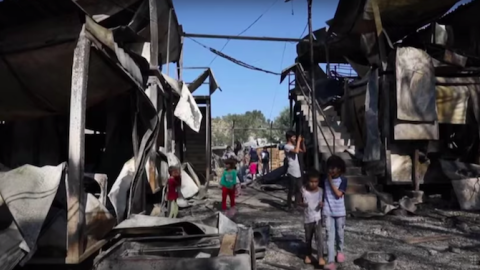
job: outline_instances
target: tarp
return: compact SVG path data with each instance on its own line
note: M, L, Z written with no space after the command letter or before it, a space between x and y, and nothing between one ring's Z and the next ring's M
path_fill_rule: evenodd
M432 122L437 120L437 115L435 93L435 76L433 64L430 57L425 51L409 47L398 48L396 54L396 88L397 110L397 119L407 121L413 121Z
M198 89L206 80L208 77L209 81L209 94L212 95L218 88L221 92L222 90L216 80L212 70L208 68L198 77L192 83L188 84L188 88L190 91L192 93Z
M179 101L175 109L174 114L175 116L184 122L193 130L198 133L200 129L202 119L202 115L196 103L194 98L185 83L184 85L183 83L181 96Z

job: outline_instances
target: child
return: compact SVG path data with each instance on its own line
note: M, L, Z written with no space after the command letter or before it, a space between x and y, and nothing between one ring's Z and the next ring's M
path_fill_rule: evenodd
M227 195L230 199L230 206L233 210L235 206L235 196L237 180L237 172L235 169L235 160L229 159L225 161L226 168L222 176L220 181L220 185L222 188L222 210L225 211L227 210Z
M321 217L321 209L323 205L323 193L319 186L320 175L318 171L313 169L308 174L308 182L305 188L302 188L303 202L303 206L305 207L304 214L304 223L307 252L305 259L305 264L311 264L312 246L312 241L314 234L316 238L318 262L320 266L325 266L325 261L323 257L323 241Z
M341 263L345 261L345 257L343 252L344 244L344 232L346 216L346 212L344 200L344 195L347 189L347 179L342 176L345 171L346 165L342 158L334 155L327 159L326 167L327 165L328 178L323 182L324 192L324 200L323 213L325 220L327 235L328 259L327 265L325 269L336 269L335 260L335 252L336 256L337 262Z
M303 185L302 180L302 173L300 167L299 159L297 154L304 151L302 147L302 141L303 139L300 135L297 140L297 138L294 131L286 131L286 139L287 143L284 147L285 154L287 161L287 174L289 179L289 183L287 203L287 209L290 210L292 209L293 196L295 196L296 205L297 204L301 203L301 190Z
M178 189L180 188L181 184L181 176L179 168L178 168L174 166L170 166L169 168L169 172L170 178L168 179L167 186L167 190L168 212L168 217L171 218L176 218L178 214L178 206L177 202L178 196Z

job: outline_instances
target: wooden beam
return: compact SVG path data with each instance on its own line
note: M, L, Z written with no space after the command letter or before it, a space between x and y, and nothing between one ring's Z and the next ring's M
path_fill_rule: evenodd
M79 263L84 250L84 246L83 235L85 223L85 203L86 199L83 188L84 166L84 155L85 137L84 135L85 127L86 102L91 42L85 35L85 27L80 34L77 45L74 51L74 56L72 70L71 99L70 107L69 140L68 174L67 177L67 205L68 213L67 236L67 252L66 263L72 264Z
M206 146L206 165L207 163L206 170L206 181L205 185L207 190L208 190L210 180L211 170L211 157L212 159L211 152L211 108L210 99L208 99L206 103L205 118Z

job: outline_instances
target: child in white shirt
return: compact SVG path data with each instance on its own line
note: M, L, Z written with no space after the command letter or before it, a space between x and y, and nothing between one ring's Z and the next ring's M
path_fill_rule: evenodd
M319 180L320 176L319 172L315 170L311 170L308 174L308 183L302 190L304 213L305 239L306 237L307 253L305 259L306 264L312 264L312 242L314 234L316 238L318 262L320 266L325 266L325 261L323 257L323 245L322 224L321 219L322 215L321 211L323 206L323 192L321 188L319 188Z

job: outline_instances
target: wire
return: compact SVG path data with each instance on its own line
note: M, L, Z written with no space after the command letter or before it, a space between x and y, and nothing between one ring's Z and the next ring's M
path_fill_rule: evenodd
M276 98L278 91L279 87L280 89L281 84L280 84L276 86L278 87L274 90L274 95L271 107L270 113L268 119L272 120L273 121L271 118L273 111L274 106L276 99ZM287 43L284 43L284 46L281 59L280 68L281 69L282 69L286 47Z
M258 17L246 28L237 35L237 36L241 36L243 34L256 24L274 5L278 2L278 0L274 0L270 6ZM219 52L223 52L223 51L231 40L232 39L228 39L226 42L219 51ZM218 56L219 55L215 55L215 56L208 65L210 67L216 59Z
M209 50L213 53L234 63L241 66L249 69L263 72L268 74L277 75L281 75L281 73L271 71L256 67L236 59L221 52L213 48L207 46L192 38L189 38L193 41L204 48Z

